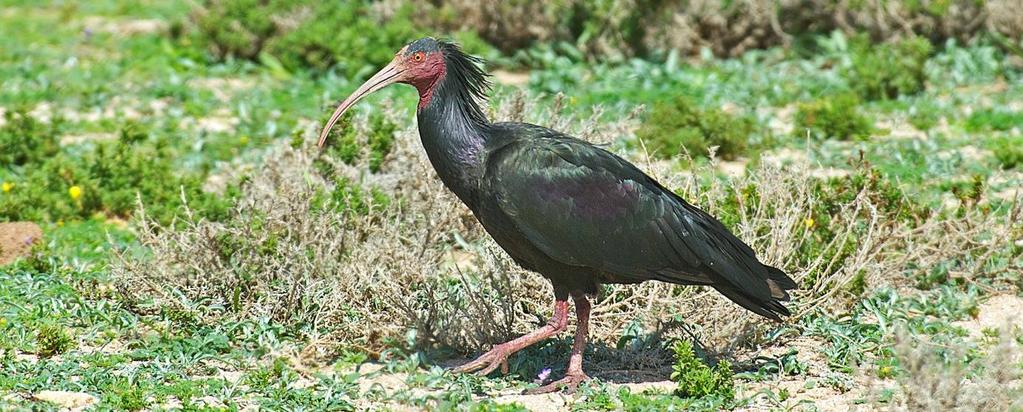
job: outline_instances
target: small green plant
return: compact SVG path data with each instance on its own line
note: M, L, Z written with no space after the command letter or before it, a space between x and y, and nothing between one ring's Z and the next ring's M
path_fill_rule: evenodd
M926 77L925 64L934 48L927 39L914 36L891 43L875 44L864 36L857 36L850 41L850 65L843 72L850 86L862 97L869 100L894 99L901 95L912 95L924 90Z
M1023 166L1023 137L1015 136L1003 136L992 139L990 143L990 147L993 152L996 159L1003 169L1013 169Z
M253 371L246 375L246 382L253 387L262 388L275 386L281 383L282 378L287 370L286 361L282 358L277 358L269 365L263 366Z
M398 126L381 113L375 112L370 115L368 121L369 123L364 142L360 141L360 135L363 131L352 126L352 114L350 112L339 120L337 124L329 133L327 155L337 158L348 164L353 164L360 159L364 152L364 147L369 149L365 154L371 172L378 172L385 158L390 152L394 145L394 134L397 130ZM331 171L327 164L320 162L318 166L322 172L329 175Z
M929 100L924 100L910 107L908 119L909 123L917 129L926 132L938 124L942 116L941 108Z
M383 209L389 204L390 200L386 193L375 188L371 188L368 192L345 178L336 181L334 189L329 192L319 191L311 201L311 209L315 211L322 211L331 210L342 213L354 213L360 215L368 215L371 211Z
M977 205L985 192L985 186L986 178L980 174L976 174L966 179L956 179L948 183L949 190L962 205Z
M22 165L40 162L57 154L60 150L58 133L60 121L56 121L49 125L44 124L34 118L23 109L18 111L10 111L3 114L5 123L0 129L0 165Z
M878 378L885 379L889 379L895 377L898 373L899 370L898 361L895 357L887 356L880 359L877 363L877 367L876 374Z
M707 157L711 147L717 146L716 155L725 159L733 159L747 153L749 136L755 132L753 123L750 119L729 114L719 109L701 109L691 100L682 95L671 100L655 104L650 115L636 133L637 137L645 144L648 151L661 158L669 158L677 154L683 148L695 157Z
M66 352L73 347L73 340L71 335L64 327L54 324L45 324L38 327L36 339L36 351L41 356L48 357Z
M986 109L982 110L974 111L967 119L965 123L965 129L971 132L992 131L1006 131L1015 128L1023 128L1023 112L1011 112L996 110Z
M671 379L678 384L676 392L679 396L689 398L716 397L729 401L734 399L735 392L732 372L730 362L723 360L712 368L708 366L696 356L691 343L687 342L679 342L674 346L675 358Z
M863 140L869 138L873 128L869 119L860 112L859 107L860 101L855 95L846 93L822 98L809 102L799 104L795 116L797 131L809 130L813 136L820 139Z
M787 353L776 358L769 358L761 368L762 372L781 375L797 375L806 374L807 366L798 359L798 351L795 349L790 349Z
M117 410L134 411L142 410L150 404L146 399L146 391L136 383L132 383L123 378L118 380L111 386L110 391L112 395L110 401Z
M394 145L394 134L397 129L397 125L381 114L370 117L370 133L368 142L369 150L369 166L371 171L378 172L383 161L387 154L389 154Z

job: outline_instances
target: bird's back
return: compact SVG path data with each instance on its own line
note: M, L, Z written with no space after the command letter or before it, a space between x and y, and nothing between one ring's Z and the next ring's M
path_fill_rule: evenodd
M651 280L712 286L737 303L761 315L775 319L789 312L779 301L788 299L787 291L797 286L783 271L760 263L751 248L731 233L717 220L664 187L629 162L599 147L543 127L519 123L493 123L476 205L470 205L485 228L517 262L550 278L556 286L592 293L598 283L632 283Z

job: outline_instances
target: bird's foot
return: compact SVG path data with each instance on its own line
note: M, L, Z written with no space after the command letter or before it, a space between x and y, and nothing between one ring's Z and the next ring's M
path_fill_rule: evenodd
M580 384L585 381L590 379L586 374L580 371L580 372L569 373L563 378L559 380L537 388L529 389L524 391L523 394L529 395L550 393L563 390L568 394L574 393Z
M453 373L466 373L477 372L479 376L484 376L488 375L500 366L502 374L507 374L509 368L507 358L515 352L504 344L494 346L492 350L480 356L475 360L452 369Z

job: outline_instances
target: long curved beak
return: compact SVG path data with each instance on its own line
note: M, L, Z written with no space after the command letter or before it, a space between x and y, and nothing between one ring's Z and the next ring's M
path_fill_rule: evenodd
M391 84L398 82L402 79L403 70L399 66L396 59L379 71L363 84L340 104L320 133L318 143L318 147L323 148L330 130L342 115L352 106L364 97Z

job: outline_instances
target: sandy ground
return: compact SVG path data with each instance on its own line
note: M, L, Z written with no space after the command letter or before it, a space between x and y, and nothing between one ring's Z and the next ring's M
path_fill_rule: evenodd
M980 305L977 317L966 321L955 322L954 325L961 327L967 331L972 339L979 340L983 339L983 330L1001 330L1014 327L1023 327L1023 298L1013 295L995 295Z
M15 259L24 255L30 250L33 245L42 239L42 232L37 224L29 222L12 222L10 223L0 223L0 265L4 265L13 262Z

